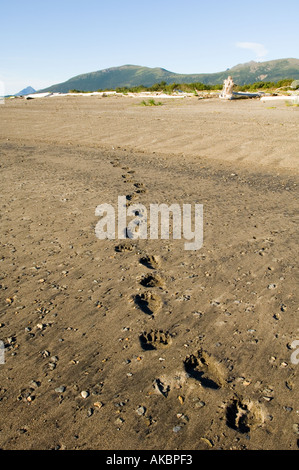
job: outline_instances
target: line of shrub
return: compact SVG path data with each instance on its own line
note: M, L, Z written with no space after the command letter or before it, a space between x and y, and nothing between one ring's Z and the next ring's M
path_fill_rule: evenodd
M195 95L197 91L205 91L222 90L223 84L210 85L199 82L189 83L177 83L167 84L164 80L151 86L143 86L143 85L131 87L116 87L115 92L125 94L130 93L153 92L162 92L168 94L176 92L194 93ZM265 90L281 88L289 88L294 80L291 79L284 79L276 82L270 81L261 81L249 84L241 85L236 85L234 89L236 91L248 91ZM83 92L79 90L70 90L70 92L76 93ZM99 88L98 92L109 91L107 89L103 90ZM114 90L111 87L109 90Z

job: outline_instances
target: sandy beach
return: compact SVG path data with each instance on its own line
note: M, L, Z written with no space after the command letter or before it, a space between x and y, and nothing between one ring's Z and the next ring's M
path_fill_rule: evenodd
M282 100L264 103L258 100L222 101L216 98L162 99L162 106L142 106L140 98L112 96L67 97L33 100L13 99L0 106L1 233L0 272L0 339L4 344L5 361L0 366L0 449L54 449L203 450L297 450L299 445L298 364L294 342L299 341L298 316L298 144L299 108L286 105ZM100 240L95 236L96 207L104 202L116 206L118 196L126 196L129 204L203 204L203 247L196 251L184 250L184 239Z

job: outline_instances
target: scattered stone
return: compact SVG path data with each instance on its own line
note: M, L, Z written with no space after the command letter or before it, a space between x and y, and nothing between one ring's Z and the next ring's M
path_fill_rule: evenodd
M146 410L146 408L142 406L140 406L136 411L136 412L139 416L143 416L145 414Z
M283 409L288 412L294 411L293 410L293 408L288 406L284 406Z
M41 383L42 382L32 380L31 383L31 384L33 388L37 388L40 387Z
M212 441L206 438L202 437L199 439L201 440L210 447L213 447L213 445Z
M55 388L55 392L59 393L63 393L65 391L66 387L62 386L58 386L60 387Z
M180 420L181 419L184 423L188 423L189 421L189 420L188 416L184 415L185 414L178 413L177 416Z
M277 287L276 284L270 284L268 285L268 289L272 290L270 289L275 289Z
M8 344L12 345L16 342L16 338L14 337L9 337L7 340Z
M118 402L120 403L115 403L115 407L119 407L117 408L125 406L125 403L123 402Z
M173 431L175 433L177 433L181 431L182 427L178 425L176 426L174 426Z
M99 409L103 407L103 403L101 402L96 402L95 401L94 406Z
M248 380L245 379L242 384L244 387L245 385L245 387L250 385L252 383L250 382L252 381Z
M81 391L81 397L85 399L89 396L89 392L87 391Z
M201 401L201 400L197 398L193 400L194 402L194 407L198 409L203 408L205 406L205 402Z
M285 383L286 387L291 391L293 390L294 385L292 381L291 380L287 380Z
M274 397L268 396L263 396L263 399L268 402L270 402L273 398Z

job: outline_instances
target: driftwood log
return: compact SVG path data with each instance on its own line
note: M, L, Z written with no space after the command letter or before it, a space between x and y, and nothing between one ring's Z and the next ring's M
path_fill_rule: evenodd
M245 93L239 92L234 92L233 89L235 85L235 84L232 77L230 75L224 82L223 88L221 93L219 97L220 99L229 100L237 99L252 98L262 97L263 93L249 93L243 92Z

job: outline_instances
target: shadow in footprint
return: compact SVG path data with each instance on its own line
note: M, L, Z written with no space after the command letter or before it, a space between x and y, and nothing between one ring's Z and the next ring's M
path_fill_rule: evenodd
M161 298L152 293L143 293L141 294L137 294L134 298L134 300L137 306L145 313L149 315L151 315L155 313L160 309L161 305Z
M144 350L155 350L162 347L167 347L171 342L171 337L169 333L168 332L164 332L161 330L152 330L149 332L144 332L139 338L141 346Z
M150 274L146 276L140 281L140 284L145 287L158 287L162 288L164 285L163 279L158 276L155 276Z
M148 268L153 269L155 269L159 267L160 263L160 261L158 257L153 255L154 256L149 255L141 258L139 262Z
M213 369L208 362L204 354L199 351L197 356L193 355L193 354L189 356L185 359L184 364L185 370L190 377L200 382L203 387L208 388L213 390L217 390L221 388L221 384L222 380L218 377L214 369L214 375L212 372L212 379L207 374L211 375L211 370L208 369Z
M248 409L246 405L244 405L237 400L233 400L231 404L227 407L226 414L226 422L227 426L241 433L246 433L250 432L250 427L248 421Z
M134 250L136 246L132 244L128 244L122 243L124 244L120 244L116 246L115 247L115 251L118 252L130 252Z

